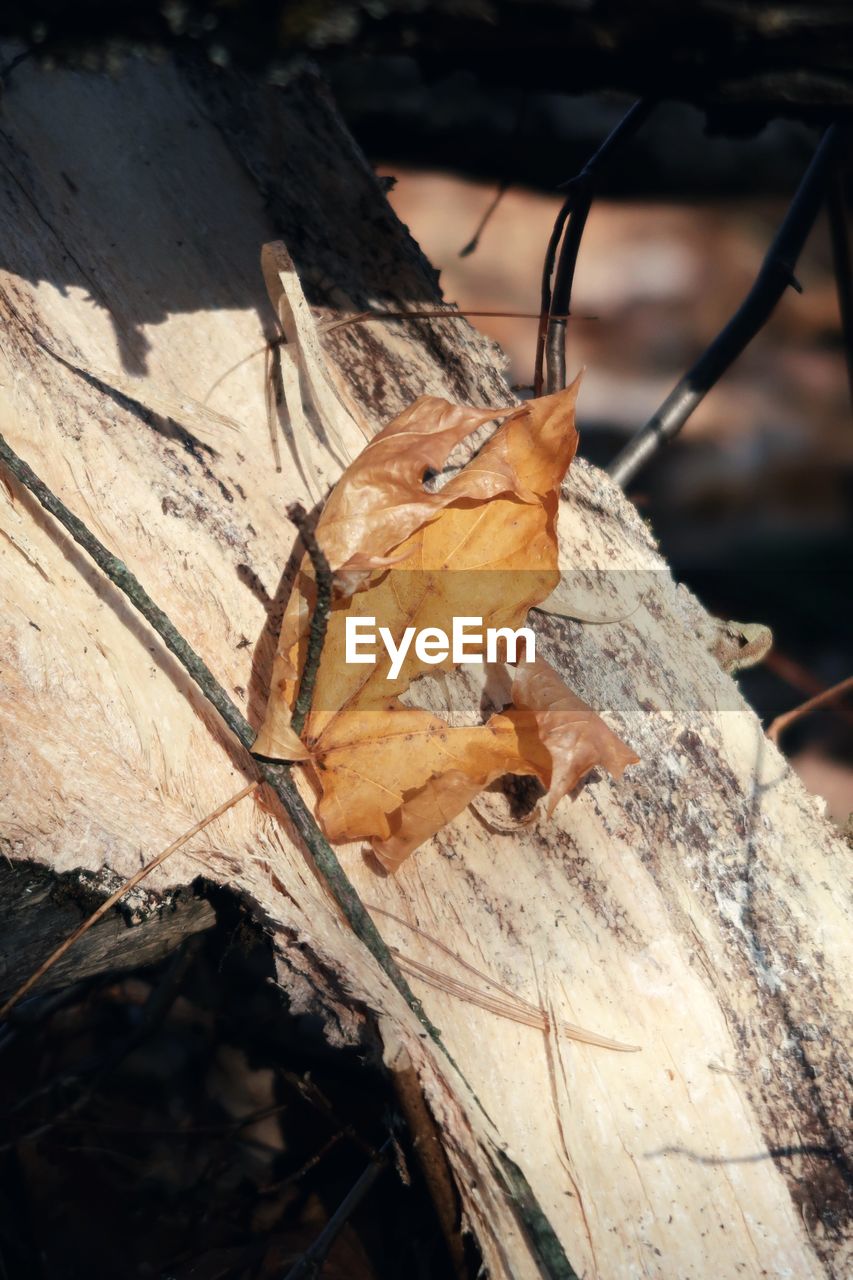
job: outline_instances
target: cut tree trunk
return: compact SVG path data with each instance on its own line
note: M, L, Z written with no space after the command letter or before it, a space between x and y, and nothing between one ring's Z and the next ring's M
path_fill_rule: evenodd
M844 916L847 851L714 659L714 625L691 594L674 584L637 512L597 469L576 462L560 508L562 552L580 615L631 615L610 626L539 614L541 644L574 689L609 719L642 759L617 783L596 774L548 820L516 826L500 793L447 827L390 879L354 845L339 853L384 938L408 959L466 978L431 938L547 1013L642 1048L627 1055L545 1034L412 979L457 1066L452 1066L339 914L283 815L245 800L159 869L146 887L163 896L203 875L242 894L275 940L279 979L295 1008L322 1012L332 1042L354 1042L375 1028L412 1116L426 1104L453 1176L466 1228L475 1235L491 1277L572 1274L558 1261L548 1264L506 1179L503 1151L519 1165L578 1277L840 1277L850 1274L849 1068L843 1036L849 1003L849 954ZM118 78L19 67L4 98L0 146L0 298L5 332L0 370L0 430L67 505L132 569L256 726L264 710L275 635L295 550L285 504L319 499L358 446L282 440L283 470L275 471L265 415L263 344L274 325L258 262L263 242L284 238L310 303L324 319L372 308L434 306L438 283L311 75L283 90L139 61ZM48 952L55 937L25 893L35 865L60 878L104 872L104 894L253 777L252 763L147 625L22 488L0 484L0 567L3 576L2 851L14 869L2 888ZM510 403L499 352L461 320L350 325L327 338L329 356L372 430L425 391L475 405ZM141 930L126 929L103 947L104 964L139 953ZM9 991L35 958L35 945L19 965L7 950L0 978ZM62 983L89 971L83 951L62 970Z

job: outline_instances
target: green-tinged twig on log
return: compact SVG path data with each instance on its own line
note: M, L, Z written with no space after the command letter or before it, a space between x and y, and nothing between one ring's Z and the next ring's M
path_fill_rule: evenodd
M253 729L202 660L180 634L164 611L158 607L126 565L113 555L40 479L0 435L0 459L11 472L59 522L154 629L242 745L250 752L255 736ZM331 847L323 836L299 793L287 767L258 761L262 775L280 798L298 835L314 861L333 897L356 934L372 953L384 971L434 1038L438 1035L402 975Z
M310 709L327 629L332 592L332 571L311 527L306 511L300 503L293 503L286 508L287 517L296 527L314 569L316 585L316 598L311 620L306 656L291 719L291 727L297 735L301 734Z
M67 531L146 620L151 625L245 749L250 753L255 733L208 668L126 566L62 503L0 435L0 460L10 472ZM409 986L332 849L320 831L297 788L288 766L268 763L253 757L264 779L277 794L297 834L327 888L358 939L363 943L467 1087L471 1088L421 1004ZM554 1230L543 1213L523 1173L504 1153L500 1153L505 1185L532 1248L549 1280L578 1280ZM482 1111L482 1104L471 1089L473 1099Z

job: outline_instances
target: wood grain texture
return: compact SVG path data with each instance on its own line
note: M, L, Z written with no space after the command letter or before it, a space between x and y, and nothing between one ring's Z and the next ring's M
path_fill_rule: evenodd
M672 580L637 512L600 472L581 462L571 471L561 512L561 546L580 614L631 617L604 627L539 615L544 653L643 758L619 783L594 775L553 817L512 831L507 797L495 793L416 854L395 879L383 878L356 846L340 853L365 902L393 912L553 1014L643 1048L631 1056L552 1039L424 985L417 990L471 1088L454 1072L335 912L280 816L246 801L156 873L148 887L164 891L204 874L245 894L276 941L279 977L296 1008L322 1009L332 1041L355 1041L375 1022L389 1062L411 1063L438 1126L465 1212L493 1277L539 1274L497 1170L502 1147L521 1165L580 1277L844 1277L850 1268L850 1164L845 1029L849 1024L848 852L708 652L714 629L698 603ZM435 303L437 282L311 76L283 90L136 62L120 78L18 69L0 119L0 304L6 336L0 356L0 430L63 500L130 566L256 725L263 713L275 633L295 560L284 505L332 482L347 459L320 437L313 443L310 484L286 438L277 474L266 429L262 345L274 326L258 262L262 242L284 238L318 315ZM24 492L0 485L0 573L2 577L2 853L56 870L127 874L248 781L249 762L148 629ZM509 403L498 352L460 320L413 325L378 322L336 330L327 343L333 365L374 430L424 391L475 404ZM376 913L382 935L408 955L451 972L452 962L411 929ZM204 417L188 396L236 424Z

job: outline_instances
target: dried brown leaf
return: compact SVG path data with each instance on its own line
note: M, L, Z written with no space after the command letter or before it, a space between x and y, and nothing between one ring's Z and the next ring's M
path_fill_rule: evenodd
M567 687L560 676L545 659L538 657L533 663L521 662L516 667L512 688L513 709L506 714L516 725L522 750L531 762L536 764L536 772L547 789L546 810L550 816L560 799L571 791L595 767L603 767L615 778L619 778L629 764L638 762L639 758L606 724L594 710Z
M416 530L435 517L458 496L458 491L427 492L423 484L425 472L442 468L455 445L490 420L506 417L512 410L474 409L453 405L438 397L422 396L383 429L351 464L328 500L315 531L319 542L335 574L392 564L394 558L386 554ZM477 473L475 481L467 484L467 497L487 497L500 489L512 488L511 477L486 477Z
M359 666L344 660L347 617L373 618L399 641L407 627L451 629L454 616L477 616L485 627L520 627L530 607L551 593L558 579L556 525L560 484L574 454L577 438L573 420L577 388L530 402L511 413L487 444L438 494L427 494L420 483L424 467L441 463L456 440L495 415L493 410L464 410L425 398L392 423L345 473L316 528L330 562L365 573L359 593L333 602L311 710L302 734L321 793L317 817L331 840L369 839L379 860L392 871L420 844L458 814L481 789L503 773L536 774L549 790L549 808L598 763L618 774L635 756L542 662L516 671L513 707L480 726L453 728L427 711L404 706L398 699L421 674L453 667L450 654L437 666L421 660L412 646L396 678L388 678L387 662ZM261 754L296 759L289 721L315 588L309 568L303 567L286 611L267 715L254 749Z

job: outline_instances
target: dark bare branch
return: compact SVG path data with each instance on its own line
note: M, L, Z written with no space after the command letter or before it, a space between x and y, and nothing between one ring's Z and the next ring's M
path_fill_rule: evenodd
M537 346L534 382L538 395L541 387L543 354L547 365L546 389L550 394L566 387L566 351L567 319L571 309L571 299L574 276L581 241L595 191L595 178L602 165L621 142L630 137L641 127L655 105L655 99L642 99L636 101L576 176L562 185L568 188L568 195L559 213L547 247L542 277L542 316ZM552 293L551 284L557 247L563 235ZM568 218L568 229L562 235Z
M831 184L827 206L832 246L834 268L851 403L853 407L853 255L850 238L849 216L843 172L840 168Z
M826 190L840 136L839 126L833 124L825 133L770 247L754 284L738 310L689 371L680 381L648 422L618 455L607 470L614 481L624 487L662 446L676 436L701 401L765 324L788 287L800 288L794 272L801 251L826 196Z
M318 1275L320 1267L331 1249L338 1235L352 1214L358 1207L383 1171L387 1168L392 1142L388 1139L377 1154L377 1158L371 1161L344 1198L312 1245L286 1273L285 1280L301 1280Z

